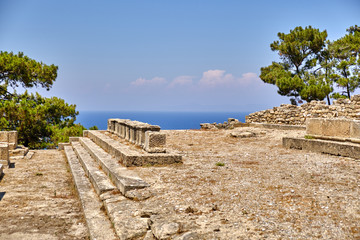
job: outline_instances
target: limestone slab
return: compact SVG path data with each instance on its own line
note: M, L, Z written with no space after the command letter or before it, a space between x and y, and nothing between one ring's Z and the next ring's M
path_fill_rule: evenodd
M111 183L106 174L99 169L99 165L98 165L87 151L83 148L79 142L73 142L72 145L81 165L82 165L86 174L89 178L91 183L93 184L94 188L98 195L99 195L107 191L110 191L115 189L114 185Z
M88 138L80 138L79 141L80 143L98 163L106 174L108 175L111 181L115 184L122 194L126 195L126 192L135 189L139 189L144 188L150 186L150 185L141 179L135 172L124 167L119 164L118 161Z
M308 151L324 153L358 159L360 158L360 144L333 141L317 139L293 138L284 137L283 140L283 146L287 148L303 150L307 150Z
M136 151L132 149L128 146L119 142L100 132L95 130L88 131L89 138L107 152L113 156L125 166L128 167L133 166L160 165L178 163L182 163L182 155L172 154L171 152L163 153L148 153L144 150L140 149Z
M102 202L92 188L89 179L85 175L85 173L74 152L71 146L65 146L64 149L75 183L81 202L85 217L88 227L91 240L99 240L118 239L115 233L111 223L105 212L101 210L103 204Z

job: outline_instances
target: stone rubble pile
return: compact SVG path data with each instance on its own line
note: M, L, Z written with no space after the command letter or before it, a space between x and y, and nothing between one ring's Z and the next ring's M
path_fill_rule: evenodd
M306 119L311 118L343 118L359 120L360 118L360 95L355 95L348 99L342 99L334 100L332 105L327 105L325 101L312 101L299 106L288 104L283 104L278 107L249 114L246 118L246 123L263 123L280 124L301 125L305 124Z
M217 122L211 123L201 123L200 125L201 129L205 130L218 129L232 129L236 127L247 126L248 126L248 124L240 122L238 119L232 118L228 118L228 121L223 123L215 123Z

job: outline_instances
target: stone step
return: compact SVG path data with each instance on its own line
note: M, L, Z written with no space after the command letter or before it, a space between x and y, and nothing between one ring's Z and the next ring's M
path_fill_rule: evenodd
M83 167L86 175L88 176L97 194L99 195L105 192L114 190L116 188L115 187L110 181L106 174L102 171L97 163L91 156L83 146L78 142L72 142L72 146L76 155L77 155L79 161Z
M93 190L91 184L89 180L86 176L84 170L78 160L72 147L70 146L65 146L64 149L77 189L81 202L88 228L89 229L90 239L95 240L99 240L118 239L112 227L112 224L106 214L102 209L103 205L102 201Z
M360 144L353 143L347 142L339 142L326 140L316 139L295 138L287 137L283 137L283 146L287 148L294 149L304 150L308 151L324 153L330 154L338 156L351 157L351 158L360 159Z
M3 171L4 168L2 164L0 164L0 180L1 180L4 174Z
M94 130L90 130L85 133L90 139L119 161L126 167L135 166L160 165L178 163L182 163L182 156L180 155L169 153L148 153L140 149L135 150L129 146L123 144L99 131Z
M135 172L124 167L119 164L118 161L88 138L79 138L79 142L98 163L101 167L103 171L107 174L111 181L115 184L122 194L126 195L126 192L135 189L140 189L150 186L146 182L141 179Z

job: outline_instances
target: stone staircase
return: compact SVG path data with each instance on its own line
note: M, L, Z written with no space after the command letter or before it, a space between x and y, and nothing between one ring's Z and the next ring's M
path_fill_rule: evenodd
M182 161L181 156L165 152L150 153L130 142L124 139L118 138L117 134L112 133L108 131L84 131L84 137L76 137L70 138L70 143L59 145L59 150L63 149L68 160L70 166L83 208L91 239L156 239L156 233L152 230L149 218L150 214L133 214L142 208L142 202L152 196L150 185L140 178L135 171L125 166L134 166L178 163Z

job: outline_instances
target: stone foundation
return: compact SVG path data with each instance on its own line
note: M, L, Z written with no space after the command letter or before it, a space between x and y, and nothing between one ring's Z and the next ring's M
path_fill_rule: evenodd
M315 118L309 119L307 121L306 133L312 136L316 135L317 136L326 136L342 138L356 138L360 139L360 121L340 118L328 119Z
M9 155L9 147L8 143L2 142L0 142L0 164L5 165L3 166L8 166L10 164Z
M343 118L356 120L360 120L360 95L355 95L350 99L344 99L334 100L332 105L328 105L323 101L313 101L309 103L306 103L300 106L297 106L289 104L283 104L279 107L275 107L272 109L265 110L249 114L246 118L246 123L261 123L280 124L301 125L305 125L306 119L313 118Z
M133 121L128 119L108 119L108 126L107 130L112 133L134 144L143 148L146 152L153 153L166 152L165 146L166 142L166 135L160 132L160 127L156 125L150 125L150 124L137 121ZM149 132L152 134L145 134Z

